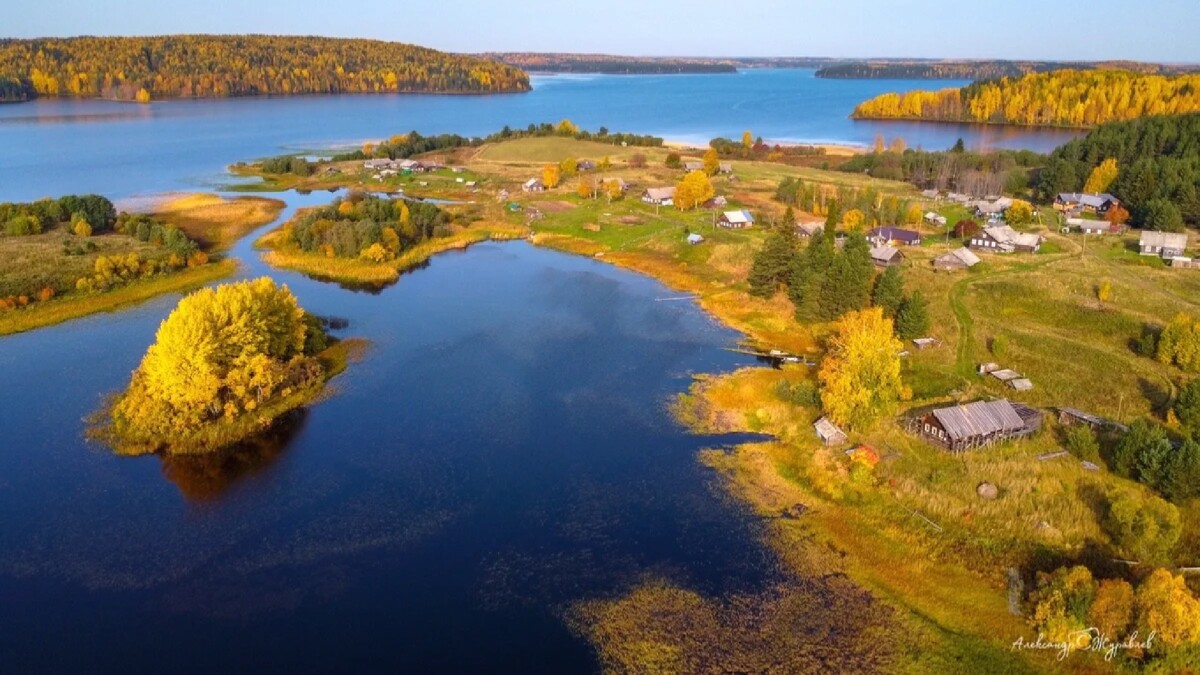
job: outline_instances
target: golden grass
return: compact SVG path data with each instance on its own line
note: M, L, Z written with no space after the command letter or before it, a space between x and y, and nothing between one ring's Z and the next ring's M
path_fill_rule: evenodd
M208 250L224 250L246 234L275 220L286 204L281 200L250 196L227 199L215 194L197 193L173 198L159 205L151 215L177 226Z
M170 274L136 281L102 293L82 295L68 295L45 302L36 303L21 309L0 313L0 335L23 332L60 323L95 313L116 311L125 307L143 302L160 294L185 292L230 275L237 269L237 263L232 260L223 260L199 267L186 269Z

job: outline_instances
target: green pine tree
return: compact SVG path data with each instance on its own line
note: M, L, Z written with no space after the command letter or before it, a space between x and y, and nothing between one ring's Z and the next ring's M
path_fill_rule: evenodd
M792 227L776 226L767 237L762 248L756 253L748 278L751 294L760 297L772 297L781 285L789 283L794 260L797 254L795 233Z
M924 337L928 334L930 323L927 308L927 304L919 290L904 300L897 313L896 322L896 331L898 336L905 340L909 340Z
M822 287L836 258L836 250L833 237L818 230L813 236L808 246L802 254L795 256L789 286L789 295L795 307L797 319L802 321L817 320L821 318L821 301Z
M874 306L882 308L885 317L894 319L904 299L904 288L902 275L897 267L888 267L877 279L873 290L872 299Z

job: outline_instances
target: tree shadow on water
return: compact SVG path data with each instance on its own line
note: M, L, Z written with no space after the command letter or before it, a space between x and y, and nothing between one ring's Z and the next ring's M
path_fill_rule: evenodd
M202 503L217 501L236 484L246 478L267 472L286 451L292 441L304 427L308 413L303 409L297 409L281 417L267 429L255 436L223 450L200 455L182 455L160 454L161 468L164 477L176 486L187 501Z

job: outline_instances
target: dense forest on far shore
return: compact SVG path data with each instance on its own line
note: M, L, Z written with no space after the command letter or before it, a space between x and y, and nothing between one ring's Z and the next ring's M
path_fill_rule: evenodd
M474 94L529 91L528 75L515 67L470 56L449 54L407 44L359 39L250 35L244 36L178 35L146 37L91 37L0 40L0 101L23 101L38 97L104 98L145 101L161 98L213 98L261 95L413 92Z
M892 60L885 59L832 64L819 69L815 75L820 78L845 79L955 79L975 80L996 79L1003 77L1020 77L1026 74L1068 69L1081 70L1094 70L1117 69L1140 73L1169 75L1200 71L1200 66L1184 66L1157 64L1128 61L1094 62L1014 61L1002 60L968 61L938 60Z
M1090 127L1110 121L1130 120L1143 116L1200 112L1200 73L1171 76L1141 74L1123 70L1064 70L974 83L963 88L883 94L856 107L852 117L868 119L902 119L1003 124Z

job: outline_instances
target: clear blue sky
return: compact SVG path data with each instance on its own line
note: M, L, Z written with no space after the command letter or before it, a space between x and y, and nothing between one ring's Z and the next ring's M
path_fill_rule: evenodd
M420 3L402 0L260 0L256 2L225 0L8 0L0 27L1 37L186 33L263 33L375 38L415 43L448 51L559 51L649 55L977 57L1031 59L1128 59L1177 62L1199 62L1200 0L742 0L737 2L702 0L435 0Z

